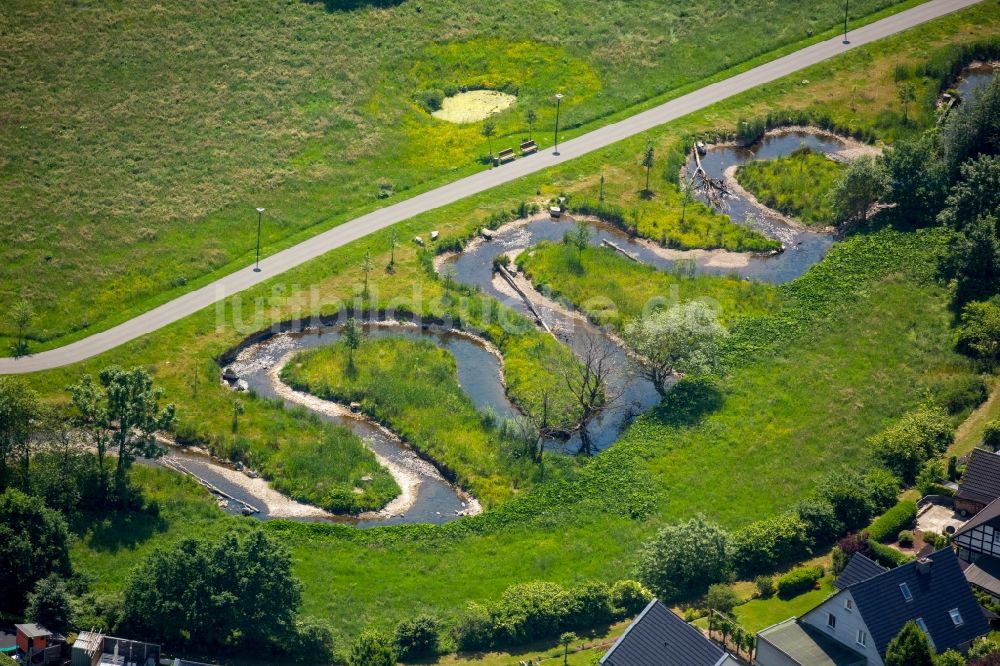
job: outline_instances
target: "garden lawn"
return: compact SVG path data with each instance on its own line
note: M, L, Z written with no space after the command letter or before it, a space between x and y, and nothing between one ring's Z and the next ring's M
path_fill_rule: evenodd
M763 204L800 221L807 226L826 226L834 224L835 218L829 196L831 189L844 170L845 166L807 148L800 148L789 155L771 160L752 161L739 167L736 172L736 178L740 185L754 195Z
M371 209L483 168L488 145L477 124L457 125L432 118L421 104L428 92L484 87L516 92L519 102L498 116L494 147L511 146L531 134L543 147L551 141L554 90L565 93L560 120L566 137L614 119L616 115L759 57L762 61L837 28L841 9L831 4L790 6L775 14L767 0L749 0L737 8L725 0L684 0L665 11L658 2L608 3L586 0L568 5L538 0L390 2L358 0L147 3L80 3L68 7L60 0L11 0L0 18L0 56L5 72L0 107L0 204L7 213L0 221L0 312L22 297L39 312L31 337L48 345L77 338L250 263L255 248L255 206L266 207L261 240L265 255ZM893 0L858 0L852 11L857 18L895 5ZM530 128L524 117L527 109L537 110L538 121Z
M828 575L820 580L817 588L786 600L774 595L765 599L754 599L735 607L734 613L739 624L745 629L755 633L765 628L793 617L800 617L817 606L835 591L833 586L834 576Z
M707 275L692 276L683 265L671 272L660 271L650 266L630 261L612 249L604 247L588 247L580 253L574 246L563 243L544 242L518 255L517 263L538 289L547 291L557 298L564 298L575 305L598 323L612 325L619 329L630 319L641 313L657 300L669 305L696 299L715 305L723 322L728 324L741 317L764 314L778 305L778 292L771 284L748 282L735 277Z

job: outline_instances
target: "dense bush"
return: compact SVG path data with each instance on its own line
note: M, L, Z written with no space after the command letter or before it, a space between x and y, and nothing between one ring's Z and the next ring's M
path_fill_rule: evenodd
M821 547L836 540L843 531L843 524L838 517L831 502L821 497L813 497L801 501L795 506L795 511L806 526L806 533L809 540L815 547Z
M990 366L1000 360L1000 306L994 300L968 303L964 308L961 315L961 321L956 341L956 346L959 351L979 360L985 365Z
M458 649L464 651L471 651L485 649L493 645L495 632L492 618L488 609L480 604L470 604L466 611L460 616L453 629L454 636Z
M65 632L69 629L72 619L72 607L71 598L64 581L56 575L52 575L39 581L27 598L27 605L25 611L25 619L40 624L53 631L60 632Z
M869 492L865 486L864 478L858 473L851 471L842 471L827 476L821 483L818 490L819 496L830 502L843 529L853 530L865 525L874 512L874 505Z
M959 414L965 410L975 408L987 399L989 394L989 385L981 375L961 374L941 381L935 384L932 389L936 403L942 405L949 415Z
M704 605L706 609L729 615L735 607L740 601L739 597L729 584L716 583L710 586L705 596Z
M426 615L419 615L415 617L405 619L398 625L395 634L395 646L399 658L409 660L435 655L438 649L439 629L439 623L436 618Z
M668 600L702 591L710 584L725 580L731 569L728 554L728 536L723 529L698 515L685 523L667 526L642 546L637 567L638 578L662 600Z
M749 524L733 532L730 537L730 548L733 566L738 577L748 579L757 574L773 571L781 566L808 557L811 544L806 523L796 514L784 514Z
M395 666L397 662L397 657L393 643L389 636L372 629L365 629L358 637L352 647L348 660L349 666Z
M631 617L643 610L653 598L652 593L644 586L640 582L626 579L618 581L611 587L611 599L617 615L621 617Z
M917 509L916 503L912 501L902 501L873 521L867 530L868 535L872 540L884 543L894 540L900 531L911 528L915 524Z
M907 483L913 483L924 462L942 453L952 441L953 430L947 414L941 408L925 406L906 414L890 427L868 439L869 450L874 459Z
M899 479L887 470L877 467L868 471L864 478L864 487L871 501L873 512L877 514L885 511L895 505L900 488Z
M914 540L914 534L912 530L901 530L897 536L898 542L901 547L909 548L913 546Z
M419 91L415 96L417 103L430 113L441 109L445 96L444 91L435 89Z
M771 576L762 575L756 577L754 580L755 587L758 595L762 598L768 598L774 595L776 590L774 580Z
M807 591L814 589L819 580L823 577L824 571L821 566L810 566L808 567L801 567L793 570L780 577L777 581L776 588L778 596L784 599L790 598Z
M982 441L983 445L994 451L1000 450L1000 419L996 420L992 420L985 424L982 436Z
M885 567L890 568L895 568L910 561L912 557L884 544L873 541L869 543L870 551L870 558Z
M294 634L288 638L288 642L285 646L288 654L292 655L295 660L301 662L330 664L336 662L334 634L329 624L322 620L308 616L300 616L296 621Z
M612 598L611 588L603 582L592 581L570 589L571 601L570 611L567 620L568 625L578 628L588 628L610 624L615 619L616 611Z
M491 610L494 629L494 640L502 644L520 644L555 635L568 625L573 608L573 600L570 594L559 585L549 582L533 582L515 585L507 588L499 601Z

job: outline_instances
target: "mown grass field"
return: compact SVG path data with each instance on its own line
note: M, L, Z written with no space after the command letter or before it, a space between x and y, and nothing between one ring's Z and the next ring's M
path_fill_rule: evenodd
M626 321L641 313L658 298L667 303L700 299L717 307L722 322L729 323L741 317L765 314L779 304L776 290L769 284L745 281L738 278L707 275L690 276L682 267L675 272L659 271L647 265L631 262L607 247L589 247L578 254L576 247L562 243L542 243L518 256L518 265L537 288L548 290L554 297L568 299L597 323L611 325L620 329Z
M266 207L262 242L266 254L373 207L480 168L486 145L477 125L458 126L433 119L416 100L424 90L484 86L517 92L519 103L498 117L497 145L512 144L531 133L547 146L554 118L553 93L565 93L561 122L567 136L639 104L783 47L815 37L839 24L841 8L835 3L789 5L774 13L766 0L752 0L737 7L724 0L681 0L667 8L652 0L624 3L501 0L493 3L341 0L270 2L105 3L14 0L0 14L0 57L6 76L0 99L0 203L7 212L0 221L0 245L6 249L0 271L0 313L21 297L31 302L40 315L30 334L40 344L56 345L103 328L251 261L255 240L254 207ZM851 11L861 17L894 4L892 0L858 0ZM524 120L527 108L539 114L533 133ZM0 330L7 337L13 332L5 320Z
M811 150L799 150L788 156L770 160L753 161L742 166L736 172L736 178L740 185L751 193L763 204L795 219L808 226L828 226L834 224L835 220L829 194L835 183L843 172L845 166Z
M297 573L305 583L305 612L331 620L340 634L352 634L370 622L385 626L424 609L452 617L472 601L497 598L510 582L539 579L568 582L594 577L610 580L629 573L636 546L659 525L701 512L729 527L785 509L835 465L859 463L863 439L924 398L925 388L941 377L969 371L952 349L947 292L928 277L940 239L928 234L883 232L850 238L802 280L780 289L775 312L735 328L730 374L723 381L723 407L695 423L677 421L667 407L639 419L616 445L582 466L571 479L544 484L476 518L440 527L417 526L360 531L345 527L273 522L267 526L293 550ZM825 109L846 126L877 127L895 114L896 96L874 92L862 105L848 93L857 81L892 84L897 61L916 62L941 46L995 34L1000 18L984 4L741 96L638 138L398 225L401 239L439 228L443 240L465 236L494 211L537 197L543 201L563 191L596 198L596 175L604 163L635 165L650 139L663 152L693 132L730 131L740 118L782 109ZM306 312L333 313L360 292L359 260L369 250L381 267L388 263L388 232L380 232L224 302L220 315L213 307L83 364L31 376L38 389L52 396L83 373L111 363L147 365L178 406L182 425L200 437L228 441L232 395L220 387L210 360L256 329L232 323L238 310L246 322L255 300L263 302L265 324ZM78 568L96 573L95 589L116 590L126 572L146 551L189 530L185 497L203 505L193 488L162 509L162 532L111 552L84 541L73 549ZM442 296L441 282L428 278L414 247L400 247L395 273L374 272L371 299L379 304L402 298L429 304ZM263 401L250 400L239 430L253 446L281 446L298 437L307 419ZM527 382L546 375L547 352L527 336L505 342L507 377ZM206 514L205 526L229 520L213 509ZM197 399L190 385L193 369L203 377ZM930 110L910 108L910 117L930 118ZM653 190L674 182L657 173ZM628 192L638 188L642 172L637 168Z

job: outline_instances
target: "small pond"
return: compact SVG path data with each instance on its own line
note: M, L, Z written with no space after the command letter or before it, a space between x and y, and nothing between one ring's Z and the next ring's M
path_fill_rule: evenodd
M978 88L989 85L993 79L996 73L996 63L978 63L963 70L954 86L960 99L968 99L974 92Z

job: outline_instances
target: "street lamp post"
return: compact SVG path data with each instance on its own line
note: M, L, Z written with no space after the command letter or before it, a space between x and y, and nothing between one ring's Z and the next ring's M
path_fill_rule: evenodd
M257 242L256 245L256 258L254 272L260 272L259 262L260 248L261 221L263 212L265 212L265 208L261 207L257 207L256 210L258 214Z
M849 0L845 0L844 30L844 35L843 44L847 45L850 44L848 37L848 26L849 4Z
M558 150L558 138L559 124L561 101L563 97L563 93L558 93L554 96L557 102L557 112L555 126L554 155L558 156L560 154Z

